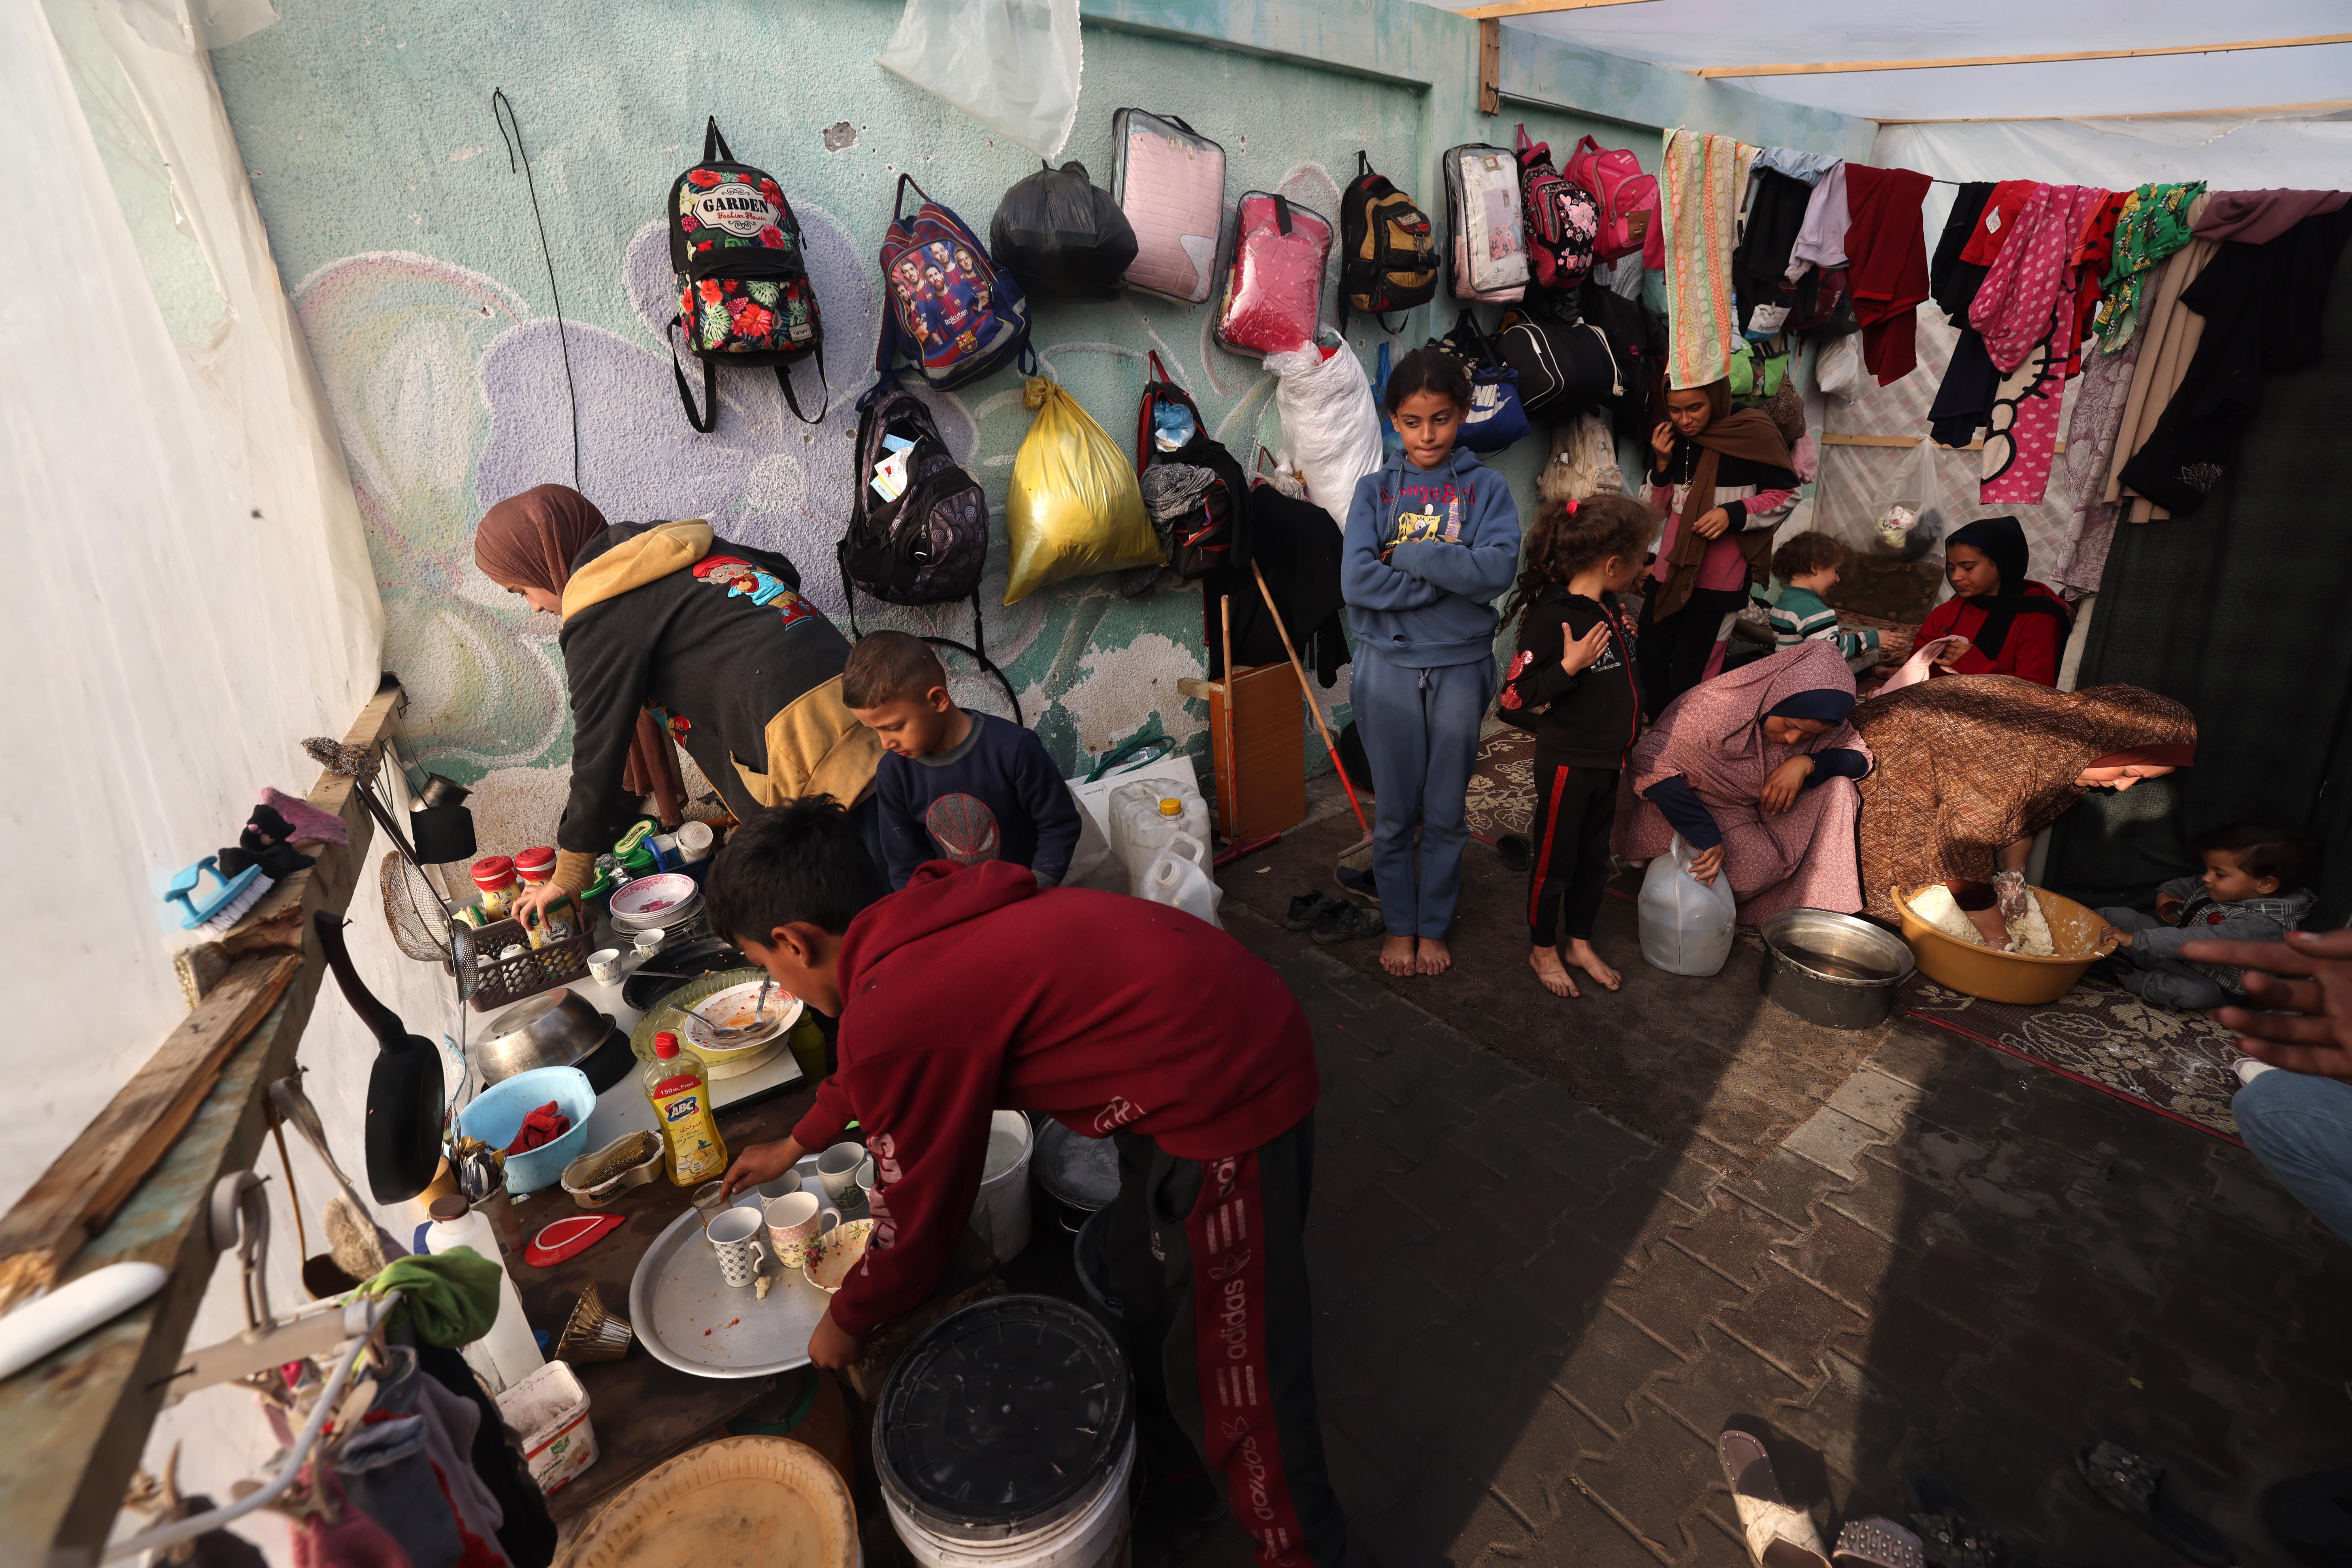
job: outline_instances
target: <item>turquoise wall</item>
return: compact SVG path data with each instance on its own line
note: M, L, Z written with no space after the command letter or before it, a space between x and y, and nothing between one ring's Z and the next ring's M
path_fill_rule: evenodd
M880 301L875 257L902 170L983 235L1003 189L1035 167L1034 158L873 61L898 21L898 0L687 0L656 8L601 1L532 6L281 0L279 23L212 58L280 269L296 299L361 491L390 625L386 660L415 694L409 728L423 761L460 779L526 784L568 759L570 729L551 622L524 614L471 567L470 530L488 503L538 482L572 479L564 347L578 400L581 488L613 519L709 515L723 535L782 550L801 565L812 598L842 619L833 549L848 510L853 397L868 383ZM1870 125L1507 30L1501 118L1476 114L1477 26L1410 0L1086 0L1084 94L1067 157L1109 184L1111 113L1126 104L1181 116L1227 149L1228 193L1275 188L1330 216L1358 151L1442 215L1436 154L1456 142L1508 142L1516 120L1562 152L1586 132L1655 163L1659 125L1685 122L1759 141L1861 154ZM738 155L776 174L802 219L824 319L834 409L815 430L793 421L766 372L722 372L719 429L698 437L678 407L661 331L672 310L661 207L672 179L698 156L703 116L715 113ZM1121 599L1108 578L1070 581L1003 608L1001 534L983 594L989 641L1048 745L1066 765L1154 722L1198 745L1206 714L1174 685L1202 668L1198 593ZM1210 341L1210 310L1136 296L1108 303L1041 305L1035 338L1045 363L1125 448L1153 348L1238 456L1284 446L1266 374ZM934 400L949 438L998 504L1029 417L1011 374ZM529 194L491 116L491 91L503 89L519 115L570 332L560 340ZM864 601L859 624L969 635L964 606L887 610ZM1528 509L1542 442L1534 437L1496 460ZM1410 320L1402 342L1418 343L1454 314L1444 299ZM1369 366L1380 335L1357 322L1350 342ZM1002 707L978 681L958 681L978 706Z

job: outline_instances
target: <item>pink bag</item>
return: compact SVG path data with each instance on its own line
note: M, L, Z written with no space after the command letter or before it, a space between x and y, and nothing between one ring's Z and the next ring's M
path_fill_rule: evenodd
M1591 194L1601 207L1601 226L1594 250L1596 260L1615 260L1638 249L1644 250L1645 267L1664 264L1658 243L1660 197L1656 178L1642 171L1635 154L1629 150L1604 150L1589 135L1580 139L1563 172L1566 178ZM1659 254L1656 262L1649 258L1653 252Z
M1313 342L1319 324L1324 278L1332 244L1331 226L1323 217L1276 195L1247 191L1237 203L1234 235L1215 332L1219 342L1234 353L1257 357L1297 350Z

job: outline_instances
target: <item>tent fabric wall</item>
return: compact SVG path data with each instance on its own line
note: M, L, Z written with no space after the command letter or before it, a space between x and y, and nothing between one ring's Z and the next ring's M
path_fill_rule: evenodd
M2231 820L2307 826L2321 847L2322 899L2314 923L2339 924L2352 910L2352 638L2343 637L2344 606L2352 601L2352 536L2339 525L2343 439L2352 419L2352 267L2339 262L2322 324L2325 348L2318 363L2267 380L2261 416L2249 431L2234 468L2193 516L2119 528L2083 656L2080 685L2124 680L2184 701L2200 717L2199 764L2181 777L2179 827L2189 832ZM2052 879L2060 889L2110 903L2145 900L2167 867L2191 868L2196 858L2148 825L2137 791L2070 813L2053 839Z

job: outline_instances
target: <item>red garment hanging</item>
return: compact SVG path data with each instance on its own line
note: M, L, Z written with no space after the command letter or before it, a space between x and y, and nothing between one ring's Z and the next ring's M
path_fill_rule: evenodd
M1927 246L1920 210L1932 182L1927 175L1906 169L1886 170L1849 163L1846 167L1850 222L1845 243L1850 268L1851 294L1863 331L1863 360L1882 387L1909 374L1916 365L1916 308L1929 297Z

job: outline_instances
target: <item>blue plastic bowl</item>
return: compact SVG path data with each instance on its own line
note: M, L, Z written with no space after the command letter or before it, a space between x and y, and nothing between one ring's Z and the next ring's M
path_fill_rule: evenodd
M487 1089L457 1113L458 1131L495 1148L503 1149L516 1137L528 1112L552 1100L571 1121L570 1130L551 1142L524 1152L507 1156L504 1167L509 1192L516 1195L556 1185L565 1166L585 1150L588 1121L596 1106L596 1094L584 1073L572 1067L550 1067L525 1071Z

